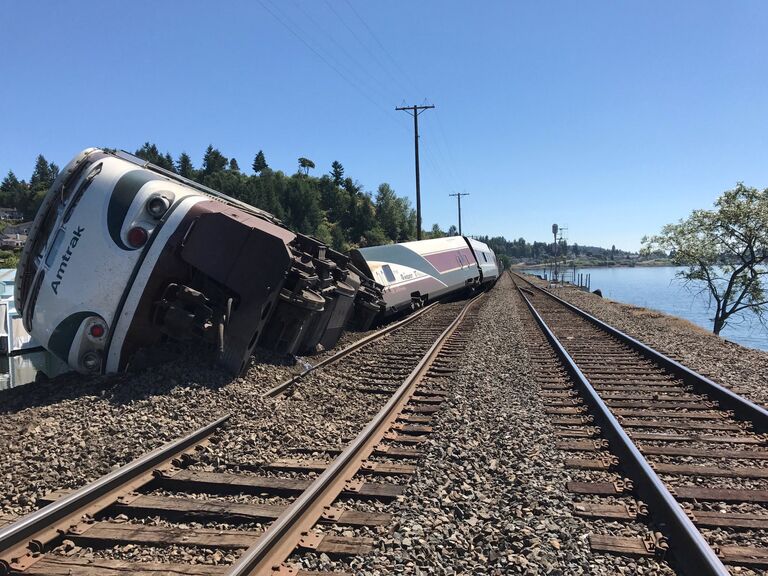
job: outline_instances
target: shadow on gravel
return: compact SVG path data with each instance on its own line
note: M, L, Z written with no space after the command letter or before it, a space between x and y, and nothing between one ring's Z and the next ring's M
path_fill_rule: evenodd
M234 381L234 377L215 364L210 351L191 346L162 346L139 359L143 367L125 373L94 377L73 373L63 374L54 378L41 380L0 392L0 414L12 414L25 409L52 405L69 400L74 400L90 396L100 397L115 405L124 405L151 397L168 394L176 387L220 389ZM293 357L275 354L266 350L257 349L252 357L250 365L265 364L290 368L297 364Z

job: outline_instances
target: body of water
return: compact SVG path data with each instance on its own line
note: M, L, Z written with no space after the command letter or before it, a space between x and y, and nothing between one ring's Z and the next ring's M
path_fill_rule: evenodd
M604 297L625 303L652 309L686 319L706 329L711 331L715 305L710 306L706 294L696 295L697 288L689 289L674 275L683 268L673 267L603 267L599 268L579 268L576 273L591 274L591 290L600 289ZM760 324L754 314L748 313L741 317L733 316L721 332L720 336L745 346L764 350L768 350L768 329ZM534 274L542 274L541 270L528 270Z

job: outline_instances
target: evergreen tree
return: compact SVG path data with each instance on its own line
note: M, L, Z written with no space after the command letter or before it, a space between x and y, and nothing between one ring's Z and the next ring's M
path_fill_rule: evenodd
M175 165L172 157L170 153L166 153L161 159L161 163L157 165L161 167L172 172L176 172Z
M239 166L236 159L232 158L229 162L229 170L231 171L235 171L239 172Z
M332 166L331 176L333 180L334 185L338 187L342 185L344 173L344 169L341 163L337 161L333 161Z
M213 148L213 146L209 145L206 150L203 160L203 164L202 171L204 176L210 175L217 172L225 170L228 164L228 159L224 156L221 153L218 149Z
M33 173L30 180L30 186L32 190L36 192L41 191L47 191L51 186L55 178L55 175L51 165L46 160L43 155L38 155Z
M253 170L256 174L260 174L264 169L268 167L268 165L265 159L265 156L262 150L259 150L254 159L252 166Z
M190 157L186 152L182 152L180 155L176 164L177 171L182 177L190 179L194 179L195 175L195 170Z

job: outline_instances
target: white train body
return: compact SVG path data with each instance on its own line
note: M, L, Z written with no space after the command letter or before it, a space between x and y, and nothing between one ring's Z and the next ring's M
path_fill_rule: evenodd
M362 248L351 253L352 263L384 287L382 292L386 306L385 315L391 315L435 299L462 291L481 288L495 282L499 273L495 255L487 245L481 242L461 236L454 236L426 240Z

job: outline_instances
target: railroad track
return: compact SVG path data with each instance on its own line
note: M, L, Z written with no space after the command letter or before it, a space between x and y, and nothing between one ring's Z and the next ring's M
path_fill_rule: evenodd
M525 320L530 352L549 414L558 438L558 447L567 452L566 464L578 479L567 485L576 500L574 513L586 519L624 523L626 532L641 533L634 536L599 533L590 534L589 543L594 552L666 557L680 573L693 575L730 574L726 565L737 567L740 574L759 573L768 566L768 488L767 411L602 322L520 276L511 275L532 315Z
M337 438L334 446L285 446L286 452L293 455L254 467L231 461L227 466L240 472L211 472L198 465L207 444L216 442L230 418L226 415L183 438L166 445L74 492L61 491L48 496L41 510L0 527L0 574L23 574L37 576L85 576L127 574L142 576L299 574L306 575L341 574L336 571L310 571L289 560L300 554L304 564L313 562L312 556L344 557L368 553L376 543L373 537L356 534L391 523L387 512L354 509L344 501L390 501L403 493L406 478L415 472L414 460L421 455L418 447L431 431L432 417L448 397L445 384L461 358L481 295L468 303L439 305L430 313L428 322L412 323L398 333L405 345L390 345L386 358L372 356L382 341L347 354L346 362L333 367L359 376L361 368L367 368L366 376L348 382L360 392L383 396L381 409L350 439ZM219 561L229 555L237 559L230 565L169 562L139 562L123 559L118 552L126 547L196 547L217 553ZM330 369L330 362L317 372Z

